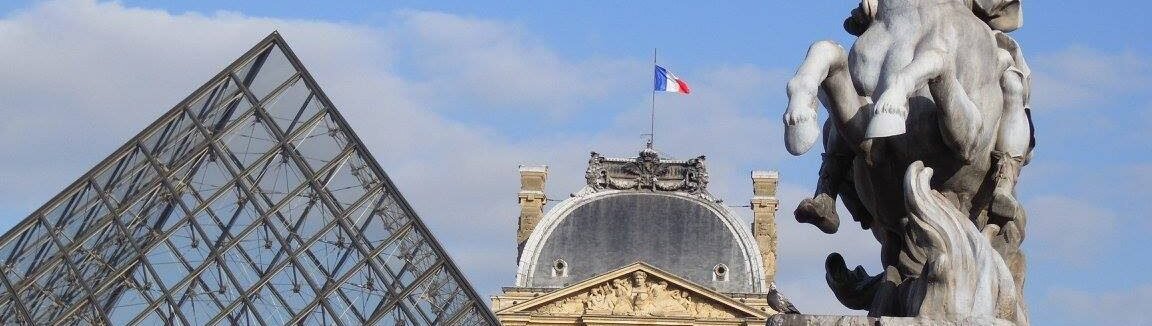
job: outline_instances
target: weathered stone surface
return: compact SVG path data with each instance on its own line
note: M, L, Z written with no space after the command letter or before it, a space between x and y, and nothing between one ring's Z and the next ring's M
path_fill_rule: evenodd
M698 283L713 287L721 291L750 293L762 291L758 284L762 281L748 271L760 270L759 261L750 259L761 254L749 243L751 239L743 239L731 229L730 224L736 227L746 226L727 222L723 212L711 209L703 202L688 197L642 192L605 196L576 207L559 222L548 226L552 230L539 247L531 248L537 257L532 273L525 278L527 287L548 287L557 288L610 271L637 261L643 261ZM556 260L564 260L572 271L563 277L553 273L553 265ZM714 274L714 267L723 264L727 270L726 279L720 281Z
M840 223L835 213L835 198L840 196L853 216L881 242L883 273L872 276L861 268L850 271L838 255L829 256L827 282L841 302L852 309L867 309L872 316L917 316L950 319L1001 317L1022 325L1028 324L1022 298L1025 265L1021 245L1027 216L1014 197L1016 180L1035 144L1029 115L1030 72L1017 42L1005 33L1021 26L1020 0L864 0L845 23L846 30L858 36L849 53L832 41L816 42L788 86L789 104L784 116L786 148L794 155L804 154L823 136L826 154L815 196L797 208L797 219L834 234ZM821 100L831 115L822 129L816 113Z
M1015 325L1011 322L1003 319L973 318L960 321L951 321L925 318L905 317L884 317L848 316L811 315L789 314L780 314L770 317L766 325L771 326L1002 326Z
M520 166L519 170L521 185L521 189L518 194L518 200L521 210L520 217L518 221L517 241L518 247L518 253L523 250L523 246L543 214L543 208L547 200L547 197L544 191L548 172L547 166Z
M1008 326L1016 324L1006 320L991 318L970 318L958 321L954 321L928 318L900 317L880 317L878 325L885 326Z
M682 161L663 159L659 157L659 152L651 148L647 148L639 152L639 157L629 159L617 158L606 158L593 151L586 172L586 181L589 188L594 191L611 189L620 190L634 190L645 189L663 191L680 191L695 194L705 193L709 179L704 156Z
M766 282L774 282L777 268L777 247L778 241L775 217L780 202L776 197L776 193L779 177L778 173L774 171L753 171L751 175L753 182L753 197L750 202L750 206L753 212L753 235L758 245L763 262Z
M773 300L773 296L779 299L778 293L732 295L719 292L644 263L638 262L566 287L548 292L530 288L505 288L505 294L493 297L493 307L503 325L722 325L762 325L768 316L783 312L796 313L788 301Z
M782 314L771 316L766 324L769 326L874 326L879 324L879 319L865 316L842 316L820 315Z
M998 317L1009 319L1025 326L1028 322L1021 295L1018 291L1008 267L986 237L968 220L966 215L940 193L929 188L933 172L931 168L927 168L920 162L915 162L907 171L904 187L910 217L907 224L910 236L925 248L927 260L919 278L903 279L899 285L896 295L903 298L908 311L917 310L915 316L947 320L960 317L965 320L993 320ZM908 298L922 298L920 303Z
M760 237L756 237L734 210L712 196L707 190L708 174L703 155L687 160L664 159L653 148L644 148L633 158L609 158L592 152L586 172L587 185L567 199L557 203L535 222L523 246L517 269L517 287L562 288L579 281L640 260L720 291L731 293L763 293L771 287L773 278L765 273L765 267L774 266L774 262L764 263L765 257L774 260L773 216L758 214ZM758 186L763 191L762 209L774 211L773 193L776 180L768 178Z

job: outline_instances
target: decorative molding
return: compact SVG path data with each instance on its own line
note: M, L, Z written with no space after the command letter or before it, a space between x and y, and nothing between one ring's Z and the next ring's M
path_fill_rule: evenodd
M776 306L757 308L654 267L642 262L638 262L541 296L532 296L527 300L497 309L497 315L509 318L516 316L565 316L569 317L592 316L678 318L720 320L763 320L779 311Z
M628 316L666 316L717 319L725 319L738 318L737 314L720 305L664 280L649 275L641 269L625 276L601 283L535 309L532 313L551 315L595 315Z
M606 158L592 151L586 172L586 180L588 187L594 191L609 190L639 190L644 189L656 191L676 191L694 194L705 194L708 181L708 175L705 163L705 155L684 161L661 159L657 150L646 148L639 152L638 158Z

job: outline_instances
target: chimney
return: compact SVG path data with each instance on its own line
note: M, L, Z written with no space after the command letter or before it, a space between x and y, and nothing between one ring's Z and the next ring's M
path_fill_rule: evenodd
M774 282L776 271L776 262L777 234L775 216L779 203L776 193L779 176L777 171L753 171L751 175L753 186L753 196L750 203L754 216L752 228L754 237L760 250L764 266L766 282Z
M527 166L521 165L519 168L521 188L518 194L520 209L519 225L517 235L518 258L524 247L529 236L543 215L543 207L547 199L544 191L544 187L548 173L547 166Z

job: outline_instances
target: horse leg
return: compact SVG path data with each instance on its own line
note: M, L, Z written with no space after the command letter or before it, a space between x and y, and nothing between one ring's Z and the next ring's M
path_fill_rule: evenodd
M870 229L874 222L874 218L867 209L857 191L853 180L854 176L850 175L845 177L839 192L843 205L852 216L854 220L858 221L863 229ZM849 162L848 172L851 173L851 162Z
M993 221L1002 224L1015 220L1021 208L1014 195L1014 188L1021 168L1024 163L1024 156L1030 148L1031 140L1031 129L1030 122L1025 112L1025 102L1026 90L1023 73L1015 68L1010 68L1005 70L1001 80L1001 84L1004 95L1003 112L992 157L995 171L993 181L995 185L992 202L989 213L999 221ZM1006 52L1001 51L1002 60L1011 60L1011 56Z
M1031 151L1035 145L1033 124L1030 117L1029 99L1030 91L1029 79L1030 70L1024 59L1019 45L1015 40L1003 33L996 33L997 44L1002 49L999 53L999 60L1005 68L1001 81L1004 97L1004 109L993 152L994 182L993 198L989 210L992 223L1001 223L998 227L999 231L990 235L988 239L993 239L993 247L1000 252L1013 277L1018 295L1016 321L1027 321L1025 302L1022 298L1026 271L1026 257L1020 246L1024 238L1027 221L1027 214L1014 199L1014 188L1021 166L1027 164Z
M902 69L881 82L880 88L874 93L877 97L872 113L872 117L865 133L866 138L879 138L903 134L906 130L906 121L908 114L908 100L914 92L922 87L930 80L939 76L943 73L945 64L945 57L939 50L929 50L916 53L915 58Z
M823 154L816 191L813 197L803 199L795 210L794 215L798 222L813 224L826 234L834 234L838 229L840 220L836 210L836 196L841 193L851 192L851 198L855 199L855 190L847 176L850 170L855 154L840 137L832 121L827 121L824 127L825 153ZM844 199L850 199L847 194Z
M906 121L908 113L908 100L916 90L927 84L941 112L941 128L945 144L954 150L963 161L971 162L975 156L978 144L979 127L983 119L980 112L966 92L953 72L948 70L944 52L939 50L927 50L918 53L911 63L888 79L873 108L873 116L869 123L865 134L865 138L879 138L903 134L906 129Z
M807 152L815 143L820 134L820 129L817 120L817 104L821 97L825 100L824 104L833 114L837 127L840 127L841 135L852 144L858 144L861 138L858 132L863 128L852 128L847 124L858 123L855 117L860 108L867 102L857 94L847 69L847 54L839 44L831 41L821 41L813 44L795 76L789 81L787 89L789 104L783 118L786 135L786 148L792 155L801 155Z
M994 149L1003 152L1012 157L1024 157L1030 149L1031 143L1031 123L1025 112L1028 92L1024 74L1021 70L1017 69L1008 61L1008 68L1004 70L1000 82L1003 93L1003 112ZM1012 60L1011 56L1005 51L1000 51L1001 61Z

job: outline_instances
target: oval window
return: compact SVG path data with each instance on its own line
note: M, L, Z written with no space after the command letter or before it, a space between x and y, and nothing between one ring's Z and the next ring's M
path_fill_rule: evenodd
M568 264L562 259L558 259L554 261L552 271L552 277L564 277L568 276Z
M728 281L728 276L729 270L727 266L723 264L719 264L714 267L713 274L713 281Z

